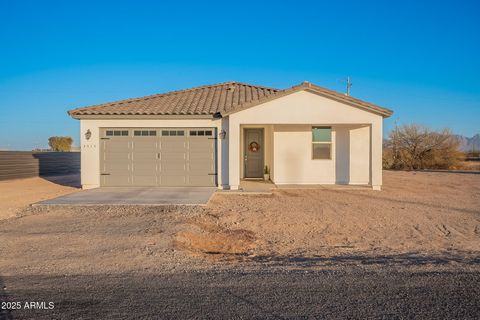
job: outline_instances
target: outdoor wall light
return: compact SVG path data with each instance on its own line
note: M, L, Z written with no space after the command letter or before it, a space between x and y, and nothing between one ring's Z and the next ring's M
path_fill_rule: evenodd
M90 139L92 134L90 130L88 129L85 134L86 141L87 140L89 140Z
M225 139L226 135L226 131L222 129L219 133L219 137L221 140Z

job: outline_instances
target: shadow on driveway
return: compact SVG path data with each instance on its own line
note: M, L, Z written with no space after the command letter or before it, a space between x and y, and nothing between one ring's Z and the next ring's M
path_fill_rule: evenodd
M200 319L260 318L265 319L319 318L326 319L388 319L397 318L420 319L476 319L480 311L480 274L473 272L410 272L386 268L376 272L366 272L358 269L313 271L297 270L284 270L273 272L267 269L250 272L241 269L232 268L226 271L196 272L183 272L163 274L124 273L115 275L101 274L77 275L40 275L8 277L9 299L16 301L51 301L55 303L54 310L21 310L12 312L16 318L47 319L109 319L113 318L130 319Z
M304 256L298 255L280 256L270 255L256 256L249 259L258 263L267 264L270 266L281 266L290 265L298 267L317 267L321 266L352 265L393 265L397 266L446 265L453 262L465 265L480 265L480 257L474 253L470 252L458 252L455 254L450 254L434 256L428 255L423 255L419 253L409 253L394 255L377 255L377 256L353 254L348 254L330 257L320 256Z
M5 291L6 286L5 285L3 281L2 277L0 277L0 304L3 303L13 301L8 298L8 297ZM12 312L8 309L5 309L3 305L0 305L0 320L13 320Z

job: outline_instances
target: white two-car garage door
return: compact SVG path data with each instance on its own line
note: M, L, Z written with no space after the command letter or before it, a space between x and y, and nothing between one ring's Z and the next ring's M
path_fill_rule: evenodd
M103 128L101 132L100 145L101 186L216 186L215 128Z

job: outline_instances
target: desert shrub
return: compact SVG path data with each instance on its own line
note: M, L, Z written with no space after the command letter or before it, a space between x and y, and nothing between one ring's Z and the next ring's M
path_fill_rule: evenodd
M383 159L382 157L383 164L383 168L386 169L390 169L394 167L394 154L391 148L389 148L388 142L387 140L384 144L383 151Z
M69 152L71 150L71 146L74 140L70 137L65 137L55 136L49 138L48 141L49 146L50 146L53 151L65 152Z
M480 158L480 151L470 151L465 153L465 158Z
M449 129L445 129L438 131L432 131L426 127L415 124L410 124L397 127L390 132L388 140L385 141L384 145L383 162L384 168L393 169L405 169L409 170L428 169L448 169L455 168L459 163L463 156L459 149L460 145L460 141L451 133Z

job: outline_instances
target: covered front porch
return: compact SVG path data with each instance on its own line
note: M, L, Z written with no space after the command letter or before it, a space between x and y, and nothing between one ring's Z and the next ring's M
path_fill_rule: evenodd
M234 183L235 159L230 158L230 190L259 191L265 191L277 188L296 188L301 187L320 188L331 186L373 187L377 189L372 182L372 149L372 124L328 124L240 124L238 140L234 141L231 133L229 144L230 151L237 147L239 152L237 157L238 183Z
M383 115L362 105L338 98L325 97L324 92L312 90L307 84L304 89L284 95L276 99L248 108L228 114L222 126L227 131L228 157L225 168L228 173L228 179L224 179L223 184L232 189L239 189L241 179L251 178L251 170L259 177L263 167L268 166L271 180L277 185L365 185L379 191L382 184L382 157ZM254 129L261 129L263 144L250 140L246 133ZM249 149L256 149L252 165L252 152L244 152ZM252 137L259 136L257 131Z

